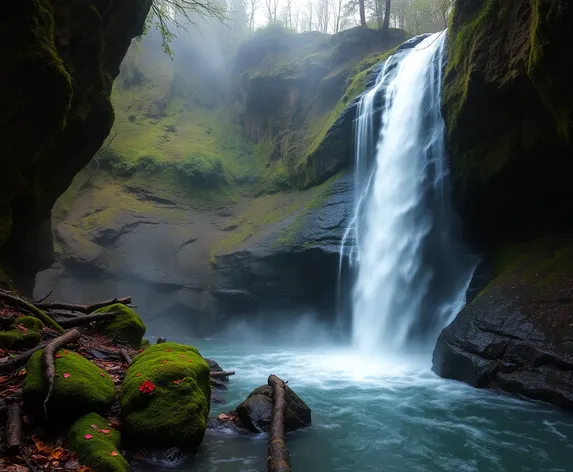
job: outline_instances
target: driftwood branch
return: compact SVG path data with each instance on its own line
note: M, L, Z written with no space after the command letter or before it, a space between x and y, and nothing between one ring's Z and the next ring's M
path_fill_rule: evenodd
M57 351L68 344L78 341L81 335L77 329L73 329L58 337L48 343L43 352L42 361L44 368L44 375L49 388L44 403L44 410L47 415L47 406L53 390L55 373L54 356Z
M15 369L25 364L28 360L35 352L44 348L48 343L43 343L30 350L17 356L6 362L0 364L0 373L4 373Z
M129 366L130 364L131 366L132 361L131 357L129 355L126 350L122 348L122 349L119 350L119 354L122 361Z
M19 399L8 405L8 415L6 426L6 438L7 454L11 456L16 455L20 452L22 444L22 418L20 402Z
M287 445L284 423L286 400L285 383L275 375L271 375L268 379L268 383L273 389L273 403L271 424L269 429L268 452L268 457L267 461L268 467L268 472L291 472L289 453Z
M56 322L51 318L41 309L24 299L14 295L12 295L4 291L0 291L0 299L4 300L12 305L29 311L34 316L41 320L44 324L62 333L64 332L63 328Z
M127 305L131 303L131 297L125 297L123 298L116 298L91 304L86 305L78 304L74 304L55 302L42 303L37 305L39 309L40 308L46 310L62 310L77 311L85 314L89 314L98 309L118 303L122 304Z
M94 314L90 315L78 316L77 317L59 321L60 325L65 328L76 327L86 325L92 322L100 321L104 321L114 319L121 313L117 312L108 312L106 313L102 313Z
M213 378L227 377L228 376L235 375L235 371L211 371L209 375Z

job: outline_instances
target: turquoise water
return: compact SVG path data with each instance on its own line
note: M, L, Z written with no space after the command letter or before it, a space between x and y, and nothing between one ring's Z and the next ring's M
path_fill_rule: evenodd
M274 373L289 381L289 385L312 409L313 427L287 435L293 472L444 471L573 471L573 416L546 405L525 401L497 393L474 389L463 384L442 379L431 372L427 356L419 359L360 358L350 350L325 347L272 347L255 343L231 344L205 340L194 343L204 356L217 360L224 369L236 371L226 392L218 393L228 404L212 406L212 415L231 410L255 388L265 383L269 374ZM169 470L203 472L257 472L266 470L266 436L240 437L230 434L208 432L198 454L191 458L175 456L172 460L158 459L154 462L139 462L134 469L140 471Z

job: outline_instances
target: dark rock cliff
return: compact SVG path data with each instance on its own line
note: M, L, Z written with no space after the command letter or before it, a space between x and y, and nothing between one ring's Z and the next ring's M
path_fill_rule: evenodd
M108 134L114 120L114 114L110 99L112 82L119 72L119 66L133 38L141 33L152 0L81 0L70 2L55 0L20 0L12 3L0 20L0 39L3 45L0 56L3 72L0 76L0 139L2 143L0 160L0 262L14 266L20 272L32 273L50 263L52 258L51 210L56 200L70 184L73 178L90 160Z
M455 6L448 44L448 63L444 78L443 107L447 128L454 187L454 200L465 222L468 238L484 255L484 260L492 269L493 279L441 334L434 353L434 370L441 376L464 381L474 386L497 388L569 409L573 408L573 366L571 336L573 317L571 298L571 226L573 215L573 151L571 139L573 130L573 92L570 85L573 39L573 5L567 1L535 0L524 2L502 2L498 0L459 0Z

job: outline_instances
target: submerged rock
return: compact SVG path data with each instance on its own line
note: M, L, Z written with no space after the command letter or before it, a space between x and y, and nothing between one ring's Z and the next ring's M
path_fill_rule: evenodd
M59 350L55 362L55 374L53 391L48 406L48 419L59 422L63 420L73 420L84 414L91 412L105 413L112 404L116 396L115 387L112 379L107 373L91 362L75 352L66 350ZM24 399L27 407L43 416L43 403L47 394L47 383L45 379L42 361L43 350L39 350L31 357L26 366L27 374L24 384Z
M205 433L211 394L209 368L195 347L169 342L151 346L136 357L126 373L121 394L124 440L130 447L159 448L178 447L182 449L194 449L200 444ZM146 381L153 385L147 392L139 390Z
M137 348L141 346L143 335L145 334L146 328L143 322L137 313L125 305L120 303L104 307L95 311L94 314L112 312L119 312L119 314L114 320L97 322L96 328L104 334L113 342L117 343L128 344Z
M571 290L573 283L573 248L570 234L548 236L497 252L496 263L499 275L469 304L460 312L454 321L440 335L433 355L433 369L440 376L465 382L476 387L493 388L549 403L573 411L573 301Z
M210 421L210 428L218 429L222 427L231 425L241 432L245 431L255 433L268 432L271 423L273 403L273 391L271 386L264 385L254 390L235 410L226 414L219 415L217 420ZM311 423L311 410L305 403L293 390L286 386L285 430L288 432L309 426Z
M108 426L108 420L95 413L90 413L77 420L71 427L68 434L68 445L71 450L76 453L81 463L90 467L95 472L126 472L130 470L129 465L125 458L121 455L120 440L120 432ZM85 436L90 435L88 440Z

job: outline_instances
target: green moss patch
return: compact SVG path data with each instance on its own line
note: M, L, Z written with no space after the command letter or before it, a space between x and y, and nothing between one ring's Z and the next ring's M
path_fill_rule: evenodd
M32 316L25 316L17 318L14 322L14 327L17 327L19 325L23 326L27 329L37 331L41 331L44 327L42 321Z
M151 346L147 350L136 357L126 374L122 388L121 401L123 424L123 439L132 447L179 447L185 449L195 449L201 442L205 433L210 401L210 382L209 367L195 347L169 342ZM140 387L146 381L150 381L154 386L153 392L146 394L141 392Z
M125 305L119 303L105 307L95 311L94 314L98 313L117 312L121 313L113 320L98 322L96 328L112 341L117 343L128 344L134 347L139 347L146 330L145 325L137 313Z
M89 412L106 412L115 399L115 389L113 381L107 373L91 362L73 351L59 350L55 359L55 367L56 373L52 395L48 407L48 417L51 421L72 420ZM31 357L26 366L27 374L24 384L24 399L29 408L37 412L43 412L43 405L47 392L47 384L45 380L42 359L43 350L39 350Z
M31 316L23 316L15 319L12 325L12 329L4 332L0 332L0 348L17 349L22 349L34 347L41 342L41 337L40 332L44 326L42 322L36 318Z
M81 463L90 467L95 472L125 472L129 471L129 465L125 458L120 454L120 433L109 426L106 419L95 413L89 413L76 421L71 427L68 434L68 445L71 450L76 453ZM86 440L86 435L92 436Z

